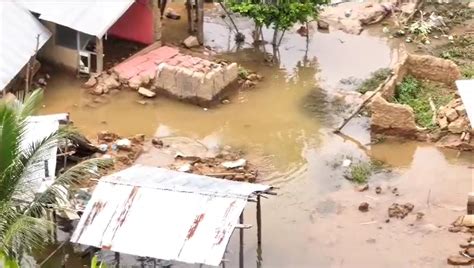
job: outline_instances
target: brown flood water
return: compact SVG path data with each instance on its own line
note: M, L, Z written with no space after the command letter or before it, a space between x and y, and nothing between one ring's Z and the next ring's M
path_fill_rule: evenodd
M358 192L343 177L341 168L335 167L345 156L367 160L368 155L353 142L330 133L330 129L341 120L339 107L331 102L331 97L339 85L339 80L348 77L365 78L376 69L389 66L397 57L398 49L379 36L380 29L370 29L358 37L338 32L312 34L307 50L305 38L293 33L287 33L280 49L280 65L272 67L265 64L263 53L247 44L240 48L235 47L226 25L209 17L206 26L206 43L228 58L262 74L265 78L255 89L239 91L230 98L230 103L207 110L177 101L158 97L152 104L144 105L135 102L141 99L135 92L122 91L113 96L101 97L102 104L92 102L93 97L80 88L81 82L66 75L55 74L47 88L42 113L69 112L77 127L92 138L96 132L106 129L125 135L143 133L149 136L157 131L162 135L182 135L199 139L210 147L228 145L249 151L249 157L264 164L265 175L261 181L281 188L278 196L263 201L263 243L260 255L257 249L255 228L245 232L245 267L445 267L447 255L457 253L459 243L468 235L448 233L447 227L465 208L467 192L472 190L473 169L473 154L441 150L429 145L412 142L388 142L367 147L370 157L384 161L389 165L391 171L378 174L371 179L369 192ZM423 220L416 220L414 214L402 220L392 220L386 224L388 206L393 202L412 202L416 210L425 213ZM357 118L345 128L344 132L364 144L369 142L367 119ZM225 267L238 267L238 236L233 236L225 257L231 261ZM246 221L255 226L255 209L251 202L245 214ZM356 209L362 201L370 202L371 210L365 214ZM401 196L393 195L386 187L398 187ZM186 21L174 22L167 20L165 26L171 28ZM379 184L384 190L381 195L376 195L373 189ZM133 258L123 258L122 263L136 264ZM311 109L305 109L309 94L312 101ZM240 28L247 29L244 21L239 21ZM76 262L69 267L78 267Z

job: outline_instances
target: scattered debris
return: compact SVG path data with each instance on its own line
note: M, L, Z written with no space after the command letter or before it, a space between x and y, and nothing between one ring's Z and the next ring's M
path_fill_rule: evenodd
M239 160L232 161L228 161L221 163L222 166L228 169L231 169L245 167L247 162L245 159L237 159Z
M381 194L382 190L383 189L379 186L378 185L375 189L375 193L377 194Z
M359 206L359 208L358 206L359 211L363 212L367 212L369 209L369 203L365 202L362 202Z
M361 192L365 191L369 189L369 184L365 184L361 185L357 187L357 191Z
M173 20L180 20L181 16L173 10L172 9L168 9L165 14L166 17Z
M139 94L143 96L148 98L152 98L156 96L156 93L146 88L142 87L140 87L138 91Z
M88 89L96 86L97 84L97 79L95 77L91 76L83 85L83 87Z
M351 165L352 161L353 160L348 159L344 159L342 163L342 167L349 167Z
M472 259L469 258L464 256L456 255L452 255L454 256L449 256L447 260L447 263L451 265L468 265L472 264Z
M411 203L406 203L402 205L401 205L397 203L393 203L388 209L388 216L391 218L395 218L402 219L406 217L409 213L413 211L414 207L415 206Z
M187 48L199 47L200 45L198 40L196 36L188 36L183 42L184 46Z

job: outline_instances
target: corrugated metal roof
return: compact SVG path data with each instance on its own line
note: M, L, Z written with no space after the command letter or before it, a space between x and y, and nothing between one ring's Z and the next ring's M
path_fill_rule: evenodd
M459 80L455 82L462 100L464 106L467 112L468 117L471 123L471 126L474 127L474 80Z
M56 168L57 144L48 148L43 154L38 156L36 162L31 165L26 177L29 187L32 187L33 191L28 191L20 198L23 200L32 200L35 194L43 191L54 181ZM27 119L28 121L21 145L22 149L25 151L29 150L33 144L40 142L59 129L59 121L67 120L67 114L53 114L55 115L35 116L31 116Z
M173 260L191 263L198 263L216 266L220 264L230 237L245 206L249 195L255 192L268 190L270 186L218 179L160 168L137 165L101 179L96 188L70 241L117 252L166 260Z
M35 52L37 41L36 37L40 34L39 41L39 49L43 46L46 41L50 38L51 34L31 13L12 1L3 1L0 5L0 93L28 62Z
M56 0L52 1L36 0L18 0L19 3L31 11L40 14L40 19L53 22L76 30L85 33L98 37L102 37L108 30L125 12L129 7L133 4L134 0L80 0Z

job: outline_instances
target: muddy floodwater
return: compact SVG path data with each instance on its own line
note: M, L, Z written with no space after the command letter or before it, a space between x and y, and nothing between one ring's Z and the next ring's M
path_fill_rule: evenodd
M65 74L55 74L48 85L42 113L69 112L75 125L88 136L93 137L98 131L108 130L125 135L132 135L136 133L186 136L198 139L210 147L228 145L248 152L249 158L263 166L260 182L280 187L278 195L263 201L263 240L261 249L257 250L256 227L245 232L245 267L446 267L446 256L457 252L458 244L468 235L446 231L451 222L464 212L468 192L472 191L473 155L450 150L441 150L431 145L413 142L385 142L369 146L368 118L356 118L342 131L352 139L332 134L330 130L342 120L341 116L349 112L333 101L342 79L350 77L362 79L377 69L390 66L399 54L398 46L381 37L379 28L370 29L357 36L340 32L322 33L312 29L308 45L305 38L292 32L286 35L279 50L279 64L271 66L265 62L266 54L248 44L237 48L226 24L209 17L206 26L206 44L226 57L266 77L256 88L237 92L230 97L230 103L207 109L160 97L145 105L136 102L143 99L135 92L123 90L115 94L101 97L92 96L79 86L83 82ZM363 192L354 191L354 185L345 179L340 164L345 157L356 159L376 159L385 162L390 168L369 180L370 190ZM414 212L423 212L425 216L418 221L414 213L402 220L392 219L387 223L387 209L394 202L401 203L410 202L415 205ZM226 254L226 267L238 267L238 236L233 235ZM250 203L245 212L245 222L256 226L254 203ZM368 202L371 209L366 213L359 212L358 205L362 202ZM164 28L173 29L173 21L167 20ZM374 191L375 186L382 186L382 194L377 195ZM250 27L241 27L248 30L246 41L250 40ZM266 52L273 52L270 45L265 47ZM398 189L398 196L392 193L393 187ZM268 41L272 33L266 32Z

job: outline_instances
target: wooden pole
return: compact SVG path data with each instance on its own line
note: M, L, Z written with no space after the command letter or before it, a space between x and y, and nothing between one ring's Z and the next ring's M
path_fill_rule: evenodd
M96 41L96 47L97 69L97 73L100 74L101 72L102 74L104 61L103 62L104 57L104 53L103 42L102 38L98 38L97 36Z
M153 16L153 22L154 40L155 42L161 40L161 33L162 28L161 21L161 12L159 8L158 1L160 0L150 0L151 7Z
M262 237L262 230L261 211L261 198L259 193L257 196L256 212L257 228L257 235L258 243L259 247L261 245Z
M193 16L191 11L192 7L192 0L186 0L186 7L188 22L188 31L191 35L194 31L194 29Z
M202 0L196 0L197 4L197 38L200 44L202 45L204 42L204 1Z
M239 233L239 268L243 268L244 266L244 229L242 228L240 228ZM239 218L239 223L242 224L243 224L244 220L244 213L243 210Z
M344 119L342 123L332 132L336 133L339 133L342 129L354 116L358 114L361 109L380 91L382 90L382 89L388 81L392 78L393 74L392 72L387 78L386 78L384 82L382 82L379 86L366 100L361 103L353 113L348 118Z

